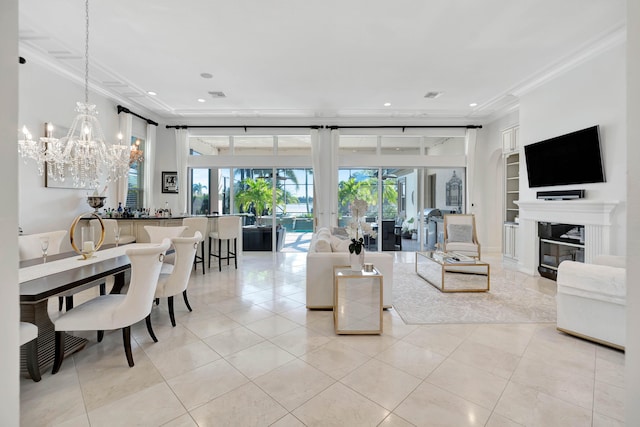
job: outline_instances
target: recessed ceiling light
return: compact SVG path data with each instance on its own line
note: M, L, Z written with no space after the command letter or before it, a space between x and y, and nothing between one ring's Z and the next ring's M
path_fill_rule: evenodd
M208 73L202 73L199 75L203 78L207 79L211 79L213 76L212 74Z
M202 98L197 99L197 101L201 103L207 102L206 101L206 100Z
M475 107L479 104L475 103L470 103L469 106L471 107Z
M385 105L383 106L387 107L391 106L391 103L389 102L387 102L383 104Z
M157 95L157 93L153 91L148 91L147 94L153 96Z

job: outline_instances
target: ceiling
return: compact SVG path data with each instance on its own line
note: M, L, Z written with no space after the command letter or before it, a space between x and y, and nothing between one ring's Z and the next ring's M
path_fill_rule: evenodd
M90 5L90 81L94 90L133 110L169 120L206 117L227 118L357 118L425 120L429 118L484 119L517 105L519 96L554 75L625 39L625 0L334 0L312 1L290 0L188 0L180 2L172 0L91 0ZM81 83L84 77L85 8L83 0L19 0L20 55ZM437 98L425 98L428 92L442 93ZM226 97L214 97L208 92L223 92Z

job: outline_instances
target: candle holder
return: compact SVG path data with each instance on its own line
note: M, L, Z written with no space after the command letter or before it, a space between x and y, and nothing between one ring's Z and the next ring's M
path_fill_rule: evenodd
M71 225L69 233L71 245L75 252L82 256L81 260L86 260L92 258L94 253L102 246L105 236L105 227L100 215L95 211L78 215L74 220ZM78 223L82 220L86 220L87 215L97 219L101 227L100 237L97 243L90 241L82 241L82 249L79 249L75 241L75 234Z
M102 196L88 196L87 198L87 202L91 207L95 209L95 213L97 213L99 208L103 207L106 199L106 197Z

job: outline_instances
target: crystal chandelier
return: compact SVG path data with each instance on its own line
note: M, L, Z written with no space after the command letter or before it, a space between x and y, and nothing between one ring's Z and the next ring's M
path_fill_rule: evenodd
M130 167L131 166L135 163L136 163L140 164L144 159L144 155L143 151L139 148L141 141L137 138L135 142L131 145L129 163Z
M74 120L68 133L65 137L58 139L52 137L51 128L47 127L44 138L35 141L26 128L23 128L24 139L19 140L19 152L25 159L30 158L36 161L40 176L44 171L44 165L46 161L48 178L58 181L63 181L70 176L73 186L97 188L102 178L108 183L128 174L130 157L130 149L127 145L106 143L97 115L96 106L88 103L89 85L89 1L85 0L85 20L86 24L85 39L85 97L84 102L77 102L76 110L78 114Z

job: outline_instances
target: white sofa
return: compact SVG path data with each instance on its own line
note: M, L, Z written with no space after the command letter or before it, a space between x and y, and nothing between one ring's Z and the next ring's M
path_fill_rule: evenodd
M350 266L348 247L349 241L343 237L333 236L327 228L322 228L313 234L306 260L307 264L306 271L306 305L308 309L333 309L333 266ZM383 306L389 309L392 305L393 263L393 256L385 253L365 251L365 262L374 264L375 268L383 275Z
M592 264L569 261L563 261L558 268L557 283L557 329L561 331L620 349L624 349L626 330L626 289L625 278L626 270L624 257L605 255L596 256Z

